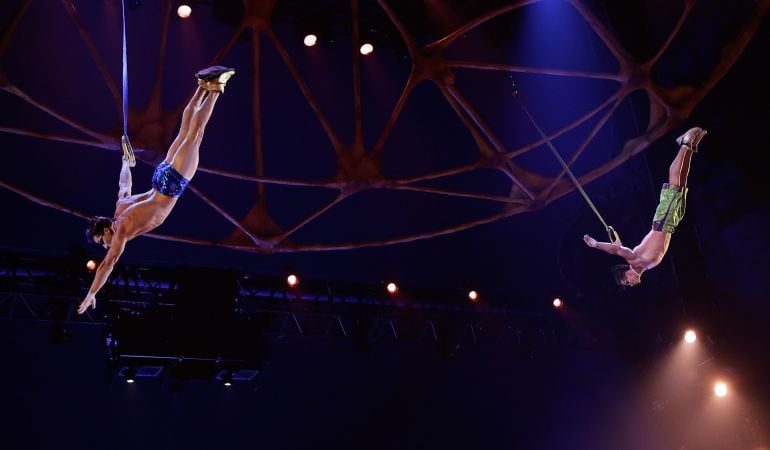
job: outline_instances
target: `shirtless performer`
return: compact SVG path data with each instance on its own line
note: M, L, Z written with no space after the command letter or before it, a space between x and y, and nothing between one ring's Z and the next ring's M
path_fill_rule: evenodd
M661 262L668 249L672 234L684 215L685 209L687 189L686 184L692 156L697 151L697 147L701 139L706 135L707 131L694 126L676 140L680 147L677 155L669 169L669 183L664 183L661 191L659 204L656 210L651 229L643 239L640 244L632 249L623 246L619 237L613 242L599 242L588 235L584 235L583 240L590 247L598 249L625 259L627 263L614 266L612 270L616 283L625 286L635 286L641 282L641 276L644 271L655 267Z
M199 159L199 150L205 129L219 95L223 92L227 81L234 73L234 69L218 66L214 66L200 71L196 74L199 86L183 112L179 132L169 149L165 160L158 165L152 178L152 190L131 196L132 180L130 169L135 163L131 152L125 148L119 180L119 189L114 218L96 216L89 224L86 234L88 240L101 245L109 251L96 270L95 276L87 295L78 308L78 313L82 314L90 307L95 308L96 294L106 282L117 261L122 254L128 241L152 230L162 224L174 207L178 199L197 170Z

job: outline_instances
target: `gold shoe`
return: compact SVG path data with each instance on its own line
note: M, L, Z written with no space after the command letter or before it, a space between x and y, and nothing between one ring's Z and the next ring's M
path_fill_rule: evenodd
M225 84L220 83L211 81L207 81L200 79L198 79L199 86L208 91L213 92L224 93Z
M204 89L209 91L223 93L227 81L234 75L235 71L234 69L221 66L212 66L196 73L199 85Z
M702 139L708 132L704 129L697 127L692 128L676 139L676 142L678 145L687 147L694 152L697 153L697 148L699 143Z

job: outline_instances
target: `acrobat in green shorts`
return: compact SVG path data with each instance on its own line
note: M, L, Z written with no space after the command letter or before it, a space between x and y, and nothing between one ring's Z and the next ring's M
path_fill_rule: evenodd
M673 233L680 222L684 217L686 202L687 187L683 187L664 183L660 195L660 200L653 220L652 229L658 231L668 233Z

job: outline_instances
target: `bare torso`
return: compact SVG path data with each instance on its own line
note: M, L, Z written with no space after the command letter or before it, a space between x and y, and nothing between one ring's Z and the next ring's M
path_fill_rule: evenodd
M119 199L116 203L115 217L115 233L124 237L128 240L150 231L163 223L175 205L178 197L171 197L160 193L154 189L145 192Z
M645 268L645 270L650 269L658 265L662 260L665 255L670 243L671 238L671 234L657 231L651 230L636 247L632 249L634 257L626 258L629 265Z

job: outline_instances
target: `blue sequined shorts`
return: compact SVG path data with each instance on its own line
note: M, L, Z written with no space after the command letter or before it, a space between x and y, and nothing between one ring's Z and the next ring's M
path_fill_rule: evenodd
M189 182L190 181L186 179L168 163L165 161L158 165L153 175L152 182L152 187L162 194L173 197L177 197L181 195Z

